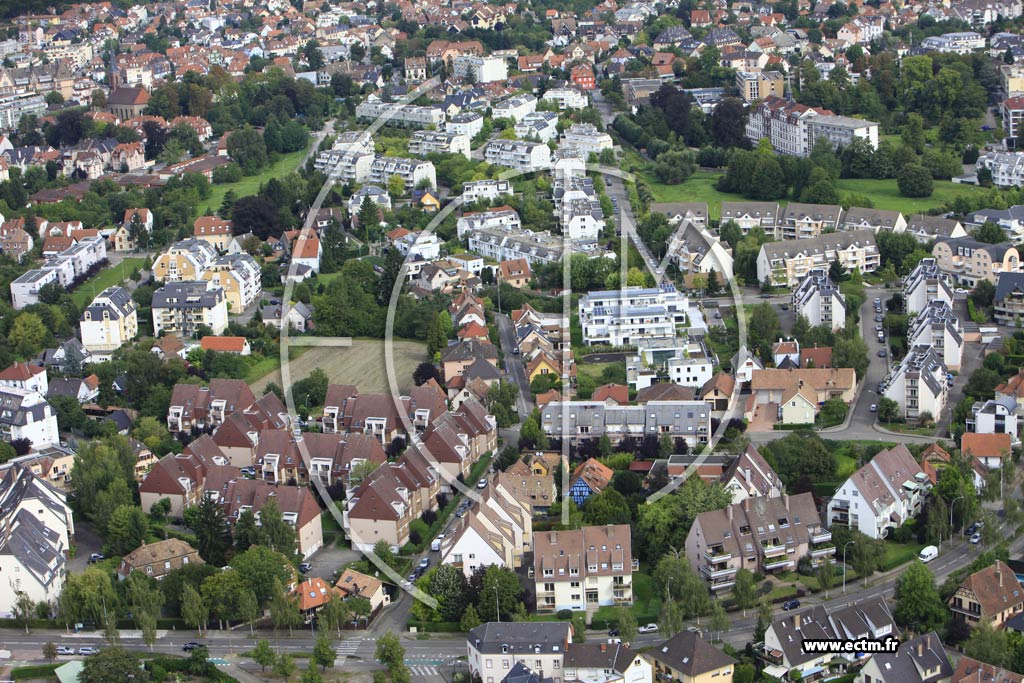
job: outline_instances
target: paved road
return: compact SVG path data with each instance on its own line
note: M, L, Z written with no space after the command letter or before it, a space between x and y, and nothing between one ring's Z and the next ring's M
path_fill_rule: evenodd
M504 354L506 373L516 385L519 393L518 404L518 413L523 420L531 412L533 401L529 386L529 381L523 364L519 355L514 354L514 350L517 349L514 328L509 317L502 314L496 314L494 318L498 327L500 344Z

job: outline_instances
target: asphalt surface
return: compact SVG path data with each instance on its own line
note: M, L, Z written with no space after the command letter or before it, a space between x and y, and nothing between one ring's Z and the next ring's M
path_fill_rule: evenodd
M529 380L520 356L514 352L517 347L514 328L509 317L503 314L496 314L494 318L498 328L500 345L504 354L505 373L515 384L518 390L518 415L523 419L530 413L533 401L529 386Z

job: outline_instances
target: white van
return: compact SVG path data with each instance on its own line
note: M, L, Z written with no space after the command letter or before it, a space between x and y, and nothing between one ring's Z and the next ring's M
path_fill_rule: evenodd
M434 539L431 543L430 549L435 552L439 551L441 547L441 539Z
M919 560L923 563L927 563L934 559L938 556L939 552L938 548L932 544L922 549L919 554Z

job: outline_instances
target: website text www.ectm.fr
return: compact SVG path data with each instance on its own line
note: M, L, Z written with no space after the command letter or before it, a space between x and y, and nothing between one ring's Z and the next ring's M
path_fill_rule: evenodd
M805 639L802 644L804 653L860 654L897 653L900 643L895 636L890 636L883 639L869 639L865 638L849 640L825 639Z

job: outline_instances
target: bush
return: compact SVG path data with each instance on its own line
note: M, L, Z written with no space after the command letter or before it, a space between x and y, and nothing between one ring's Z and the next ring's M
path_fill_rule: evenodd
M570 620L573 615L571 610L567 609L564 609L557 611L556 616L559 620Z
M934 186L931 172L922 165L915 163L906 164L899 172L897 179L898 189L903 196L910 197L928 197L932 195Z
M11 673L12 680L50 679L54 676L54 672L56 668L62 665L62 663L54 663L56 664L34 665L14 668Z

